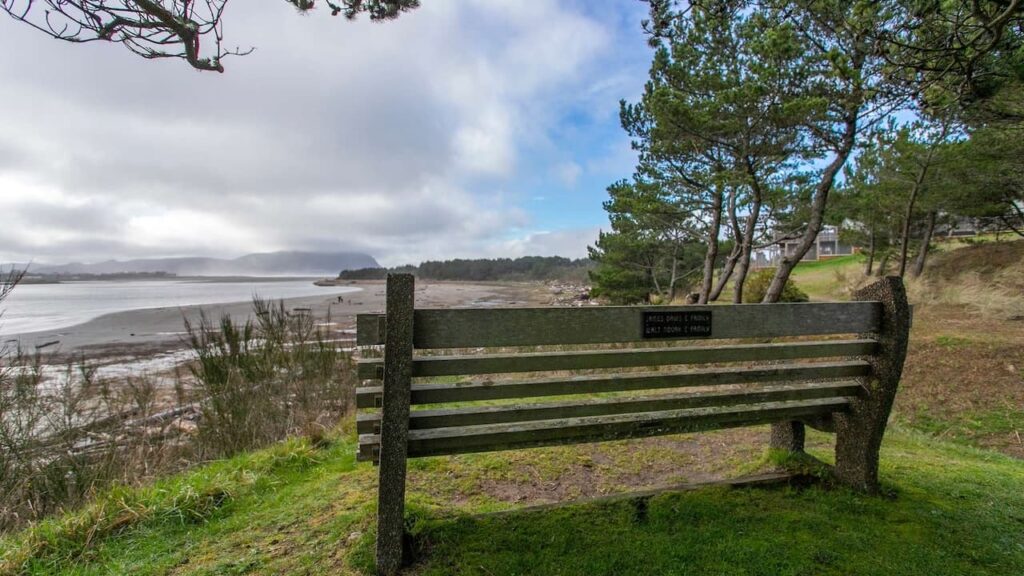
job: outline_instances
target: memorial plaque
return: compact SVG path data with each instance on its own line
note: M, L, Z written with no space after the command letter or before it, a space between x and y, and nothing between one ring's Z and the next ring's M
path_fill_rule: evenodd
M661 312L656 311L652 312L643 312L643 338L706 338L712 336L712 311L671 311Z

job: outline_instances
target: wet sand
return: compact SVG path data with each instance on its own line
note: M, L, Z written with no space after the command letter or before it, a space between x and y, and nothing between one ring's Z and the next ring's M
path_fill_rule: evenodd
M91 357L119 354L147 355L171 351L184 347L184 319L197 324L202 311L213 320L227 313L239 321L251 315L251 301L224 304L146 309L108 314L78 325L54 330L10 335L3 338L9 343L18 342L25 350L44 345L43 350L63 354L84 354ZM494 284L481 283L421 282L417 284L416 303L417 307L470 307L483 305L522 306L543 304L546 293L542 285L522 283ZM311 296L284 300L288 309L309 308L316 318L322 320L329 315L339 330L354 328L356 314L384 311L384 282L355 282L345 286L360 287L360 291L340 295L344 301L338 302L338 295Z

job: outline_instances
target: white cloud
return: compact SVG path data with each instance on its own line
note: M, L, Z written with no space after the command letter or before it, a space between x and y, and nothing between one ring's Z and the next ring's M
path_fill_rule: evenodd
M505 255L511 257L532 255L547 256L563 256L573 258L582 258L587 256L587 246L592 245L597 239L600 229L596 227L590 228L569 229L556 231L544 231L532 232L520 237L506 241L502 246Z
M459 167L467 171L490 175L502 176L510 174L514 166L515 158L514 143L511 132L510 112L499 107L488 110L481 110L477 119L457 129L454 138L454 143Z
M583 171L581 166L575 162L571 161L567 161L559 164L554 167L554 171L559 180L567 187L571 188L575 187L577 182Z
M499 190L522 176L524 149L544 144L564 108L605 90L601 62L616 53L611 25L556 1L467 0L424 3L424 7L388 24L350 23L321 14L299 17L283 3L233 3L227 17L230 40L258 47L253 55L228 61L225 75L195 73L179 61L144 61L111 44L67 45L6 19L0 20L0 209L0 260L58 261L187 254L234 255L260 249L366 249L388 263L512 250L519 254L562 247L583 255L571 231L534 234L508 242L531 224L527 212ZM569 160L558 167L554 177L572 186L584 168Z

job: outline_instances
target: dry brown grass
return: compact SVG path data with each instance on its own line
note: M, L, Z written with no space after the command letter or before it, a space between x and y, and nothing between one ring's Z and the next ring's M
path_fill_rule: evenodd
M894 411L896 420L941 437L966 441L1024 459L1024 427L1020 426L1020 415L1024 414L1024 322L987 317L966 305L928 304L916 308L908 355Z
M970 269L950 278L945 277L940 274L929 274L919 279L907 282L908 294L912 302L920 304L940 304L963 305L986 318L995 319L1024 320L1024 258L995 271L987 271Z
M922 278L907 280L908 297L916 309L909 351L894 414L897 422L942 438L961 441L1024 458L1024 241L982 243L936 253ZM838 298L848 297L857 289L878 279L864 276L860 264L828 270L832 276L827 295Z
M985 278L989 277L1024 260L1024 239L1006 242L986 242L969 245L953 250L940 251L931 257L926 270L926 276L947 280L952 280L966 272L975 273Z

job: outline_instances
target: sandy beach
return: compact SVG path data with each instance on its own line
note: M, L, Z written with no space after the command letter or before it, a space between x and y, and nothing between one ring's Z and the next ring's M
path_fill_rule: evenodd
M226 313L239 320L251 315L251 301L196 306L152 308L108 314L74 326L46 331L6 335L5 340L18 342L25 350L41 346L48 352L99 357L110 355L146 355L168 352L184 347L184 319L198 323L201 311L214 320ZM484 305L521 306L545 304L547 293L542 285L522 283L495 284L483 283L419 282L416 293L417 307L468 307ZM352 282L347 285L361 290L339 296L328 295L286 299L288 309L307 308L319 319L331 318L337 330L353 329L356 314L384 311L384 283L380 281Z

